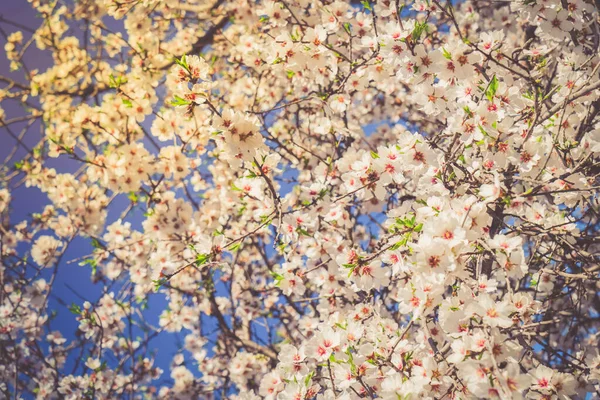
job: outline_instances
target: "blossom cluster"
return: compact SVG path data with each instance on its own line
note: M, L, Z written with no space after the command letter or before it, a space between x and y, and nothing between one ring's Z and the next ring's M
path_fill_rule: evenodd
M42 19L30 33L13 24L4 49L16 75L0 76L0 126L21 150L10 153L0 173L0 345L0 396L74 399L151 398L178 399L215 398L287 400L332 399L583 399L600 396L599 312L600 150L600 31L598 2L583 0L448 1L444 0L309 0L111 1L48 2L29 0ZM78 292L75 302L54 301L57 279L71 268L86 268L103 293L97 299ZM44 196L45 208L19 222L12 216L23 190ZM26 66L24 54L51 53L53 64L43 70ZM157 355L166 341L178 343L169 365L159 364ZM74 333L59 328L52 320L65 311L78 327ZM27 133L39 124L42 137L33 148L21 139ZM91 244L86 256L70 260L69 251L83 241ZM16 100L24 106L17 112L9 105Z

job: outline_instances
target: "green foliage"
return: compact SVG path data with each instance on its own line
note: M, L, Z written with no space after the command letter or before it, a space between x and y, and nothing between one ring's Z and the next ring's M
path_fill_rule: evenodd
M493 98L497 91L498 87L498 81L496 75L494 75L492 79L489 83L488 87L486 90L485 94L488 100L491 102L493 101Z

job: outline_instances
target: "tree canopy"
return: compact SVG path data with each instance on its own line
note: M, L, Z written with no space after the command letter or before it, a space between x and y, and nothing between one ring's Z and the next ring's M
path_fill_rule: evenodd
M600 397L600 267L599 263L600 111L600 27L597 0L365 0L361 2L320 0L28 0L39 16L28 27L2 16L0 30L10 68L0 74L0 144L9 150L0 170L0 398L77 399L188 399L211 398L300 400L319 399L583 399ZM61 301L55 280L71 268L85 268L100 297L77 291L76 302ZM14 212L23 196L39 196L44 211L17 219ZM166 366L155 362L163 344L177 342L177 353ZM83 257L68 259L68 249L83 241L91 246ZM53 321L64 312L79 325L74 332ZM51 57L51 65L36 64L36 57Z

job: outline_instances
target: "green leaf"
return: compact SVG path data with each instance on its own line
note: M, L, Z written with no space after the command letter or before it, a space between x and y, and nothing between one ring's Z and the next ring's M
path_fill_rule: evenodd
M299 233L304 236L306 236L311 237L310 233L304 229L300 227L299 227L295 230Z
M368 0L364 0L362 1L361 2L361 3L364 9L371 11L372 11L372 8L369 1Z
M426 33L428 30L428 26L427 22L417 22L411 34L411 36L414 41L418 41L423 33Z
M272 220L272 218L271 218L267 215L262 215L260 216L261 222L262 223L269 224Z
M492 102L493 98L497 91L498 87L498 81L496 76L495 74L489 84L485 94L489 101Z
M174 100L170 101L173 106L186 106L190 104L191 104L191 102L180 97L181 96L175 95L174 96Z
M345 330L348 328L340 323L336 323L334 324L340 328L340 329Z
M372 151L371 150L370 154L373 159L379 159L380 157L376 152Z
M117 88L118 86L115 78L113 74L110 74L109 77L109 87L112 88Z
M521 196L528 196L533 192L533 188L530 188L528 189L524 192L523 193Z
M405 219L400 218L396 218L396 224L403 226L407 228L411 228L412 230L416 224L416 217L417 216L413 215L409 218L410 217L403 218Z
M97 272L97 261L94 259L87 259L80 263L79 264L80 266L89 265L92 269L92 275L95 276Z
M347 33L347 34L351 36L351 24L347 22L343 24L344 29Z
M165 278L161 278L159 279L151 281L154 283L154 291L157 292L161 287L161 286L167 282L167 279Z
M402 239L401 241L400 241L396 243L392 246L391 245L390 250L396 250L403 246L404 244Z
M357 374L357 368L355 363L353 357L350 347L346 350L346 354L348 355L348 361L350 365L352 374L355 375Z
M118 89L121 85L127 82L126 79L120 76L117 78L112 74L110 74L109 79L109 87L114 89Z
M200 266L206 263L210 258L210 254L198 254L196 257L196 265L199 266Z
M122 102L127 108L131 108L133 107L132 102L128 99L124 98L123 100L122 98Z
M311 371L306 377L304 381L304 383L306 387L309 387L309 385L315 372L316 371Z
M283 275L280 274L276 272L272 271L270 271L270 274L277 283L277 284L282 280L284 279Z
M69 308L69 311L74 314L76 315L80 315L82 312L81 307L78 305L74 303L73 302Z
M138 195L135 192L131 191L128 195L128 199L133 203L137 203L139 198L138 199Z
M188 64L187 65L186 54L182 55L181 59L174 58L174 62L183 68L188 72L190 72Z
M290 33L290 37L291 37L293 42L295 42L299 41L300 37L300 33L295 30L292 30Z
M468 106L464 106L463 110L464 110L466 115L470 118L474 117L473 116L473 113Z
M444 48L442 46L442 49L443 55L446 59L451 60L452 58L451 54Z
M489 136L488 134L480 124L478 127L481 133L485 136Z
M228 249L228 250L233 252L238 250L241 247L242 243L243 242L239 241L237 242L232 244Z

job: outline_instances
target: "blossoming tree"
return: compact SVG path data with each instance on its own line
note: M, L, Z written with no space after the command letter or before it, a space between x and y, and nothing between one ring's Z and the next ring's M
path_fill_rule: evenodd
M3 18L0 25L11 70L0 74L0 139L3 147L15 146L0 170L1 255L0 276L0 398L85 399L143 398L388 399L581 399L600 396L600 268L598 259L600 159L600 29L597 0L438 1L226 0L28 0L40 16L32 30ZM103 295L51 309L55 278L69 268L86 268ZM11 212L22 194L41 190L48 199L44 212L17 221ZM164 341L177 341L179 349L169 366L156 366L155 357ZM78 237L94 245L87 256L71 261L64 255ZM51 321L68 308L79 327L70 333ZM50 54L54 65L41 69L24 61L27 54ZM164 309L146 308L153 297L163 299ZM56 163L67 160L76 168L61 172ZM158 325L147 321L151 313L160 316Z

